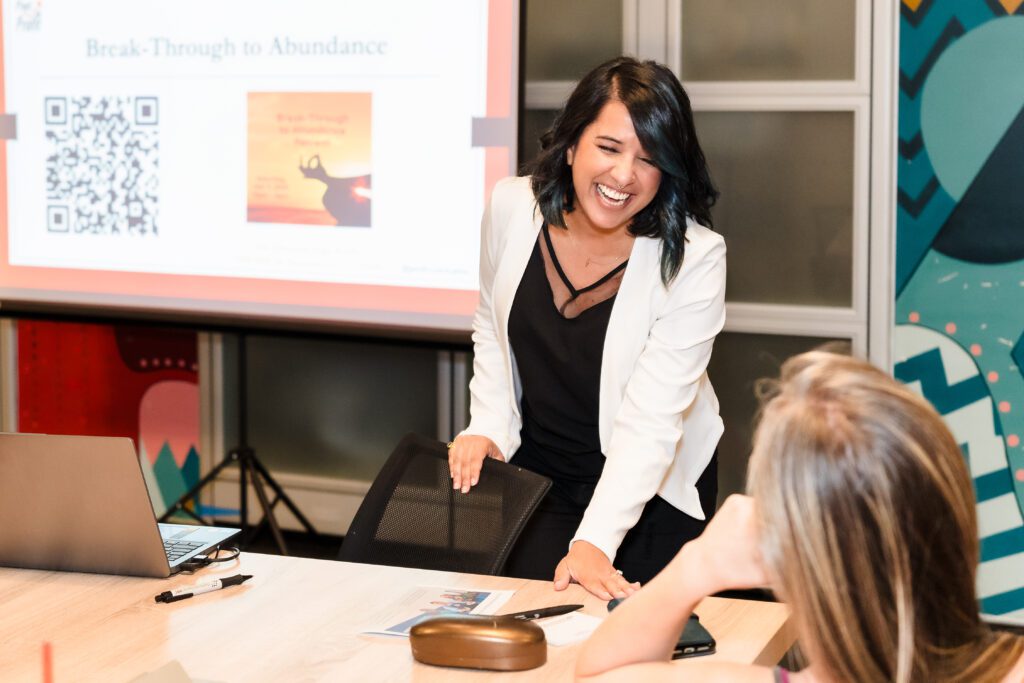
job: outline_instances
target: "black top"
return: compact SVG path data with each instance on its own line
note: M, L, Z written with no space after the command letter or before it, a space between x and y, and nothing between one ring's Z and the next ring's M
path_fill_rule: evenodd
M603 345L617 286L611 295L579 311L575 317L566 318L556 305L550 276L557 288L567 288L570 302L606 284L625 269L625 261L592 285L576 290L566 277L558 262L545 224L515 295L508 322L509 337L521 380L523 425L521 432L522 445L516 455L516 463L560 482L595 485L605 464L599 434L599 395Z

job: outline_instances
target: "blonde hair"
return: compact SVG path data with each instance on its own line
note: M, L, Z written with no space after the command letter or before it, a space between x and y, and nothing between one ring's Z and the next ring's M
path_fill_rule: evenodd
M762 554L780 596L792 606L803 650L820 670L836 681L997 681L1006 675L1024 653L1024 638L991 632L980 620L975 585L979 548L974 498L966 463L957 443L931 405L867 362L828 351L811 351L785 362L779 381L773 384L755 435L747 490L756 500L763 522Z

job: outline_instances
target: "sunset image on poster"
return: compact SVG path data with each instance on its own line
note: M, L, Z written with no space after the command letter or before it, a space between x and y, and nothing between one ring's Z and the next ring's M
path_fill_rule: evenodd
M247 218L248 222L356 227L371 227L371 93L319 93L248 93L248 187Z

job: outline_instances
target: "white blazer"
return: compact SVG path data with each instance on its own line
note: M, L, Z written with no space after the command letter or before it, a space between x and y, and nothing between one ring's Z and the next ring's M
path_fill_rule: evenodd
M682 268L667 289L660 279L660 240L637 237L610 315L603 351L600 384L599 435L606 462L593 497L573 540L588 540L613 560L625 534L636 524L646 503L657 493L675 507L697 519L705 519L695 484L709 463L723 430L718 401L706 373L714 339L724 325L725 249L723 237L690 220ZM496 184L482 222L479 302L474 319L474 375L471 381L471 421L464 433L489 436L508 460L519 447L522 422L520 381L508 336L508 320L514 297L543 223L527 177L505 179Z

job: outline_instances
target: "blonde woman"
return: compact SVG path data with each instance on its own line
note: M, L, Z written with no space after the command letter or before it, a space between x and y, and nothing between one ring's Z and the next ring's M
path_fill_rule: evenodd
M730 496L700 538L687 544L663 572L613 612L583 648L577 666L578 680L674 680L813 683L864 682L1024 681L1024 638L991 632L979 619L975 583L979 551L974 499L965 460L954 438L929 404L865 361L817 350L793 358L784 365L755 436L746 496ZM669 664L673 644L694 606L705 596L726 589L770 585L792 608L800 645L810 664L798 674L764 667L691 660Z

